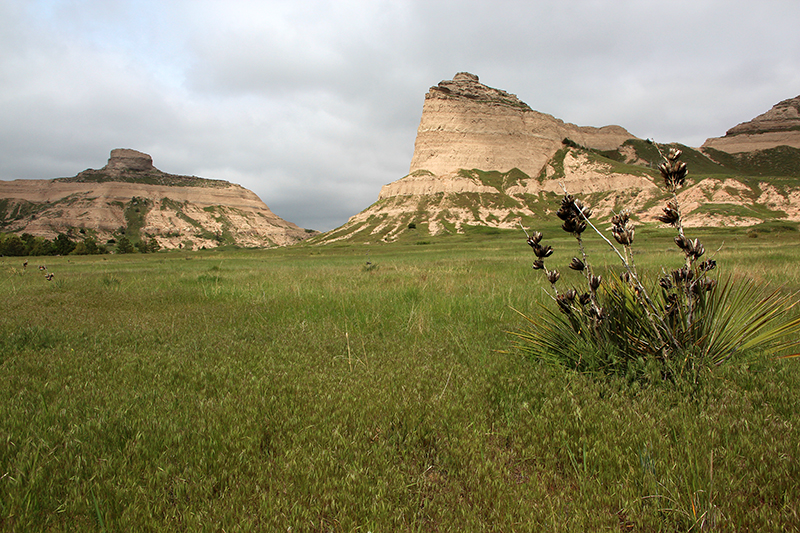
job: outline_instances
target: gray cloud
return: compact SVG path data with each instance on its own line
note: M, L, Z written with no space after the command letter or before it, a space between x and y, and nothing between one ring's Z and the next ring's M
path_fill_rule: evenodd
M581 125L620 124L637 136L696 145L800 92L800 36L795 28L800 8L794 0L751 2L712 0L657 2L646 0L613 2L582 0L571 2L349 0L340 2L227 0L123 1L85 0L0 0L0 179L57 177L104 165L111 148L128 147L151 153L157 166L164 171L230 180L254 190L278 215L308 228L333 229L376 200L381 186L406 174L426 90L462 70L478 74L484 83L513 92L535 109Z

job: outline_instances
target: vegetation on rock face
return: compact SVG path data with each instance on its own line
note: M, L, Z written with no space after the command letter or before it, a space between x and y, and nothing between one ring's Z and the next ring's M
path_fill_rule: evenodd
M800 149L788 146L781 146L773 148L749 152L731 154L708 147L703 150L708 156L725 167L745 175L760 176L783 176L799 178L800 160Z
M544 244L542 233L537 231L527 236L536 258L532 269L542 271L550 285L557 312L544 309L544 317L524 315L531 327L515 333L520 350L536 358L564 365L582 372L621 375L633 380L666 379L671 381L686 380L697 385L706 372L740 355L784 354L800 345L800 318L793 318L789 311L796 303L797 295L763 289L748 279L729 277L721 281L710 274L718 267L714 259L701 259L707 251L699 239L690 239L684 233L682 214L677 192L686 182L688 165L680 160L681 151L673 148L659 167L669 198L658 221L676 228L675 243L684 257L683 266L663 272L655 284L639 272L634 262L635 226L627 210L622 210L611 218L611 234L623 250L618 249L591 223L592 209L566 192L557 215L563 222L562 229L576 238L580 254L569 263L569 268L583 274L587 289L559 289L560 271L547 268L545 261L554 253L553 247ZM612 248L624 268L618 275L607 272L600 276L590 263L582 234L589 227Z
M168 186L173 187L198 187L221 188L229 187L231 184L227 181L202 178L191 176L183 176L164 173L158 170L146 171L109 172L104 170L98 170L88 169L73 177L65 178L58 178L54 181L79 183L83 182L90 183L118 182Z
M148 212L152 207L152 202L146 198L133 197L125 206L124 215L126 221L125 234L132 242L138 242L141 240L140 231L144 224Z

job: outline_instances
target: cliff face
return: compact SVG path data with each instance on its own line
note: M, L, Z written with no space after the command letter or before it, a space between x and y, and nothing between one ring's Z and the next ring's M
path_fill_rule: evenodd
M441 82L426 94L409 174L383 187L375 204L355 215L343 226L314 238L313 242L355 241L360 242L390 242L406 236L420 236L469 231L470 227L512 228L553 214L565 190L583 197L592 207L599 221L626 207L642 221L655 222L666 197L657 168L661 162L657 149L647 142L637 139L620 126L580 127L535 111L511 93L482 85L476 76L461 72L452 80ZM790 177L800 175L791 154L766 154L765 158L743 158L728 154L717 161L691 148L681 147L690 161L690 180L679 195L686 225L752 225L768 220L800 221L800 192ZM751 123L730 129L725 142L746 142L746 150L752 150L756 140L773 146L799 136L798 98L783 102ZM752 176L786 176L777 187L767 178L753 181ZM778 169L776 160L791 168ZM741 174L749 179L736 179Z
M497 170L503 172L516 168L531 176L537 176L548 160L562 147L562 140L568 138L583 146L604 150L614 150L633 135L618 126L607 126L602 128L582 127L566 123L551 116L535 111L512 94L481 84L477 76L467 73L459 73L451 80L443 81L431 88L426 95L410 168L410 174L420 171L427 171L438 177L463 169Z
M768 111L747 122L742 123L728 130L724 137L710 138L703 144L702 149L710 148L729 153L739 153L766 150L780 146L787 146L800 149L800 96L779 102Z
M74 177L49 180L28 180L0 181L0 231L24 232L52 239L59 233L73 234L78 230L95 234L99 242L123 235L135 238L154 237L163 248L192 247L213 247L223 244L259 247L293 244L313 234L277 216L251 191L230 182L167 174L155 168L149 155L134 150L118 149L112 151L108 165L99 170L87 170Z

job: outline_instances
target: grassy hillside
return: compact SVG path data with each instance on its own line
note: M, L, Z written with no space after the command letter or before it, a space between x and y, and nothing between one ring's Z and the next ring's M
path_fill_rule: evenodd
M521 232L477 231L385 246L340 245L251 251L176 252L125 256L48 258L49 283L36 268L35 257L24 270L21 258L0 258L0 445L0 530L5 531L580 531L685 531L698 526L701 513L720 531L797 531L800 520L800 465L796 442L800 441L800 368L796 362L743 358L715 374L700 392L593 379L563 369L543 367L510 352L510 331L523 325L512 308L534 312L547 299ZM800 290L798 234L776 225L756 230L693 230L726 272L737 272L764 286ZM636 257L640 267L654 271L679 266L670 232L643 226L636 233L649 253ZM552 260L567 263L574 253L572 242L552 222L541 228L556 251ZM589 252L611 265L616 261L593 241Z

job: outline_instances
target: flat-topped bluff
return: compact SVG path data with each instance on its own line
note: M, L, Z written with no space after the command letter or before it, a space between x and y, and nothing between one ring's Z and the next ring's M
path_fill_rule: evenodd
M592 127L580 127L533 110L513 94L481 84L477 75L466 73L457 73L453 80L446 80L431 88L426 95L409 173L424 171L440 176L456 172L460 169L475 169L506 171L517 168L529 176L537 176L550 158L560 149L565 137L585 147L611 151L633 136L620 126Z
M630 209L639 220L653 222L662 214L660 206L665 195L657 168L662 159L653 143L635 137L620 126L580 127L534 110L512 93L482 85L475 74L461 73L430 88L425 97L409 174L382 187L377 201L340 227L312 239L316 243L346 240L361 242L391 241L447 233L461 233L474 228L514 228L551 215L564 191L583 196L591 204L598 220L624 208ZM795 133L799 99L786 100L754 121L756 128L735 127L725 136L745 142L742 156L703 147L704 152L683 146L684 160L689 163L690 178L679 196L688 225L753 225L769 220L800 221L800 189L795 178L800 177L800 150L784 145L764 151L758 147L764 135L779 135L783 141Z
M766 150L782 146L787 146L800 149L800 96L778 102L768 111L751 120L730 128L723 137L709 139L702 145L703 150L709 148L729 153L735 153L752 152L758 150Z
M289 245L304 239L313 234L275 215L257 195L242 186L225 181L167 174L154 167L151 156L131 149L114 149L106 166L98 170L88 169L73 177L48 180L26 180L0 181L0 231L26 233L51 239L61 232L78 238L76 234L93 234L100 242L126 235L133 240L154 237L162 248L195 247L213 247L223 244L258 247Z

